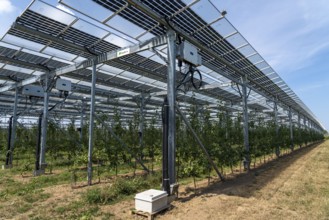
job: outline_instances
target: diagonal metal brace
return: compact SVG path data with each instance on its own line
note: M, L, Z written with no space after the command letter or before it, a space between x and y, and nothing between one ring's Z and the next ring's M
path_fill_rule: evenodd
M208 160L208 161L212 166L215 170L217 174L221 180L221 181L225 181L225 179L221 173L220 172L213 160L211 158L207 150L201 141L192 127L188 121L185 116L181 111L179 107L176 104L175 107L177 111L180 115L183 120L192 133L194 137L197 141L201 148L204 152Z
M95 112L94 114L95 118L109 131L112 135L122 146L123 147L131 154L134 158L143 168L143 169L149 173L151 172L149 170L137 156L131 152L130 148L117 136L109 125L107 125L104 121L100 119L98 115Z

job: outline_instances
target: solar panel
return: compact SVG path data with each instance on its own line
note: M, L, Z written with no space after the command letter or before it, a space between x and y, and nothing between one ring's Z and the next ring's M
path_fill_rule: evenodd
M228 82L232 80L241 81L241 74L247 74L250 80L247 84L255 90L250 93L254 100L267 99L261 95L277 97L288 106L294 106L295 110L304 114L316 120L313 114L291 90L267 63L219 11L206 1L164 1L145 0L140 3L167 21L164 24L138 9L134 5L122 0L93 0L86 4L99 7L100 15L91 12L89 16L87 6L80 5L80 11L74 8L78 6L75 1L69 0L59 1L72 9L73 14L65 12L42 1L35 1L17 20L15 24L1 41L17 45L17 49L0 46L0 55L37 65L41 64L50 68L59 68L69 64L74 64L93 57L99 54L137 43L144 39L165 34L169 24L185 32L209 50L200 50L204 65L199 68L211 71L204 74L205 84L221 81ZM117 93L118 97L127 94L134 96L141 93L152 93L166 90L167 66L152 50L143 53L133 54L98 65L98 77L97 86L105 91L103 94ZM223 87L199 91L194 91L196 99L203 104L216 104L219 99L240 102L241 98L233 89ZM90 69L86 69L69 73L64 76L75 81L80 88L75 87L80 92L84 91L81 86L90 87L91 73ZM179 99L192 104L191 93L177 95ZM8 63L5 63L5 68L0 66L3 76L8 75ZM166 46L157 49L166 57ZM155 96L152 100L155 105L162 105ZM27 78L28 74L19 75L20 79ZM31 51L18 51L26 47ZM212 53L218 54L215 58Z

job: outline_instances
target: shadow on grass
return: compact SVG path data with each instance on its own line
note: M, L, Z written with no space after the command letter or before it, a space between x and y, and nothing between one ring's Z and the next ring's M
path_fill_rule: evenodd
M255 195L256 191L257 192L278 176L293 164L299 159L305 155L310 152L316 147L323 143L325 141L321 141L301 148L296 149L292 152L272 160L253 169L248 172L241 173L236 175L224 182L216 182L209 186L198 188L196 193L192 193L186 197L179 198L178 201L182 202L186 202L194 198L194 197L203 195L205 197L209 197L213 194L223 194L233 196L238 196L248 198Z

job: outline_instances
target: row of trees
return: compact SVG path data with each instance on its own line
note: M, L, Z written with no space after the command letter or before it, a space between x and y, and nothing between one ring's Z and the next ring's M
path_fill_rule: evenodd
M162 130L158 123L160 117L156 116L144 123L143 144L140 143L139 123L140 118L137 112L131 120L123 124L118 110L112 118L102 115L101 120L111 126L115 134L128 146L129 151L110 133L104 123L96 122L94 132L95 140L93 158L94 162L114 170L116 174L122 165L131 166L135 173L137 166L135 156L146 163L150 170L160 166L161 156L161 142ZM188 118L192 127L198 135L216 164L223 170L226 166L233 171L233 167L238 166L241 162L245 154L243 142L243 128L242 115L232 116L226 111L219 111L216 118L211 117L210 111L194 104L190 109ZM49 120L47 136L47 162L54 165L83 166L87 165L88 131L88 122L82 129L82 140L73 120L67 126L63 127L54 120ZM249 124L250 146L250 155L253 160L275 153L275 149L279 146L281 150L289 149L291 144L289 127L285 124L279 124L278 136L276 132L276 127L273 119L267 120L259 116L252 117ZM200 147L183 121L177 116L176 124L177 138L177 158L177 177L195 176L210 172L211 168ZM37 134L37 126L24 127L20 124L17 128L17 138L15 144L15 158L25 156L30 163L34 164L34 156ZM317 140L323 139L323 135L309 129L299 129L294 125L294 142L295 146L301 146ZM1 128L0 136L1 155L5 155L7 139L7 129Z

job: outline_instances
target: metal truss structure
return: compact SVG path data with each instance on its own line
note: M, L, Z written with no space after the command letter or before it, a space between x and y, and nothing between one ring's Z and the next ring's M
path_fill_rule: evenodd
M98 112L111 116L119 108L123 121L130 120L135 112L140 112L145 121L160 114L164 96L167 97L169 107L168 156L170 185L175 183L174 171L175 131L175 105L180 107L179 113L187 115L190 106L196 104L208 108L214 117L221 108L233 115L238 112L243 113L245 149L249 150L248 124L249 116L255 112L268 117L274 115L276 122L285 121L292 129L293 124L321 132L325 129L307 106L296 95L274 70L226 18L224 13L215 8L210 0L179 0L175 1L165 0L160 1L150 0L87 0L82 4L72 0L60 0L57 7L41 0L34 0L16 20L0 42L0 107L3 118L13 116L12 141L13 145L15 134L15 128L18 118L24 123L23 117L38 118L41 113L43 118L40 163L41 168L45 161L46 128L48 118L58 115L66 119L86 120L89 114L89 162L92 154L93 138L93 121ZM184 92L176 91L176 86L181 79L181 72L187 71L183 65L181 71L176 56L177 43L187 41L197 47L202 59L202 65L197 68L201 71L203 85L199 90L189 89ZM21 87L29 84L40 85L44 88L44 98L28 98L21 93ZM55 79L60 78L72 81L72 90L64 100L60 91L51 88ZM49 106L56 106L53 111L48 112Z

